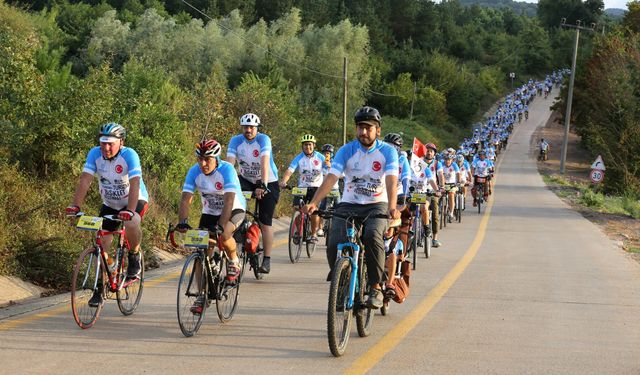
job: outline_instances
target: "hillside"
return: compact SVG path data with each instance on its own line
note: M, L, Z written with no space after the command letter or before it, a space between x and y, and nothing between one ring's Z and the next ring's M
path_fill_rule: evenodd
M467 6L476 5L493 8L508 8L512 10L517 14L523 14L530 17L535 17L537 12L537 4L518 1L508 0L459 0L460 3Z

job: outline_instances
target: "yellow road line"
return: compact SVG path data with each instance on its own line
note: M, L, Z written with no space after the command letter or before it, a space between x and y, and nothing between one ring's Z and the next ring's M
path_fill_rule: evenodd
M345 372L345 374L364 374L379 362L383 357L397 346L408 334L412 330L425 318L432 309L449 290L467 267L476 255L484 239L493 203L493 199L488 204L482 218L476 235L470 247L464 255L442 280L434 288L414 310L394 327L375 345L356 360Z
M8 330L37 321L62 314L70 311L70 303L65 303L64 305L42 312L12 320L0 321L0 331L4 331ZM178 277L181 271L177 271L149 280L145 280L145 287L151 287L169 281ZM288 237L275 242L274 242L273 246L274 248L288 243Z

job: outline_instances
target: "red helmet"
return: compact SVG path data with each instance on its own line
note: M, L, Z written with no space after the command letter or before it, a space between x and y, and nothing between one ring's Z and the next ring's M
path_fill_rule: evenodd
M221 153L222 148L220 144L216 141L212 139L203 139L202 141L196 144L196 148L195 152L197 157L205 158L206 157L218 157Z
M425 145L425 148L428 149L432 149L436 152L437 152L437 148L435 144L433 143L429 143Z

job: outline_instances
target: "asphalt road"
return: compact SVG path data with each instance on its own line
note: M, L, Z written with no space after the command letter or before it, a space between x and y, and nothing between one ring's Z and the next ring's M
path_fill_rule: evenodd
M640 374L640 267L594 225L574 212L545 187L537 171L532 133L549 118L549 100L538 98L531 108L531 117L516 127L506 153L500 157L494 194L481 215L467 209L461 224L451 224L441 233L442 247L433 250L431 259L420 258L411 280L411 294L403 305L392 304L389 316L376 316L373 335L360 339L354 329L345 356L332 358L326 340L327 269L324 248L320 247L312 259L303 258L299 264L290 264L282 236L272 262L272 273L259 282L248 276L242 287L238 310L232 321L221 325L213 309L208 313L204 324L195 337L185 339L177 326L175 306L178 265L150 272L140 308L130 317L121 316L114 301L108 301L97 324L91 329L81 330L75 325L65 295L0 310L0 374L145 373L162 374L212 372L248 374L314 373L437 374Z

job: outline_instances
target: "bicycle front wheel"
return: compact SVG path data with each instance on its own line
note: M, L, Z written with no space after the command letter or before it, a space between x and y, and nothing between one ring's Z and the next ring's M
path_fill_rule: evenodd
M208 302L208 284L206 281L208 277L206 267L203 267L203 256L199 253L192 253L186 260L180 276L177 294L177 316L179 325L182 332L185 336L190 337L194 335L200 327L204 317Z
M242 281L238 278L236 280L232 281L227 280L227 264L229 260L226 256L223 256L220 266L220 272L217 277L218 281L214 283L218 289L216 295L216 309L220 321L224 323L230 320L234 314L237 306L239 290Z
M126 316L131 315L137 308L140 302L142 295L144 283L144 254L142 250L140 250L140 262L141 268L140 275L133 279L126 279L126 272L128 265L128 257L124 257L123 265L120 277L124 279L119 288L116 294L117 304L122 314Z
M100 251L95 247L89 247L81 253L74 267L71 289L71 306L74 319L80 328L85 329L92 327L97 320L103 306L103 303L90 307L89 302L94 293L99 293L104 294L104 277L100 259Z
M308 258L312 257L315 251L317 243L317 239L316 238L316 242L306 241L306 251ZM311 224L310 220L306 220L305 223L305 236L308 240L311 236Z
M346 258L342 258L334 265L333 276L330 287L328 303L327 328L329 348L331 352L335 357L339 357L344 354L348 343L352 318L352 309L347 308L349 297L349 287L352 269L350 260Z
M289 229L289 237L288 241L289 257L292 264L298 262L300 255L303 241L304 241L303 234L303 218L300 213L300 212L296 210L291 217L291 221Z

